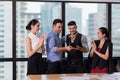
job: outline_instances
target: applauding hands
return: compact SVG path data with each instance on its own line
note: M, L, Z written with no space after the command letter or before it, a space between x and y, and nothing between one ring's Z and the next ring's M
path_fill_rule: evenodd
M92 48L90 52L90 56L91 58L96 50L96 45L94 41L93 42L92 40L91 45Z
M42 36L40 36L38 45L39 44L41 47L44 43L44 41L46 37L46 36L45 32Z
M94 53L96 50L96 45L94 41L93 42L92 40L91 45Z

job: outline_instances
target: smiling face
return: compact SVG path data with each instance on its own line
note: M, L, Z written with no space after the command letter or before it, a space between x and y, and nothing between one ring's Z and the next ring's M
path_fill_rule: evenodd
M76 25L72 25L68 26L68 27L70 34L74 34L73 35L75 34L77 29Z
M105 34L102 33L100 29L98 29L97 35L98 39L102 39L105 38Z
M40 23L38 21L35 25L31 25L31 30L35 33L39 32L40 27Z
M55 32L59 33L63 30L62 29L63 24L62 23L58 23L54 25L53 24L53 28Z

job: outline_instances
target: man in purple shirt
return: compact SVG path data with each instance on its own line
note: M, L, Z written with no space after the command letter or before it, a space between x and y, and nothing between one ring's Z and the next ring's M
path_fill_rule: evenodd
M52 30L50 33L49 32L46 38L46 49L47 53L48 67L48 73L52 74L56 74L61 72L61 63L60 63L62 59L62 52L65 51L69 51L73 48L70 46L62 47L62 43L60 37L59 39L59 35L62 30L63 23L61 19L56 19L53 21Z

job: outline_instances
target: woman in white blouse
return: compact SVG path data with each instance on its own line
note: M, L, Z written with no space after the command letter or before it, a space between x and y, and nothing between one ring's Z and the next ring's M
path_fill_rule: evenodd
M29 32L30 31L28 35L26 37L26 45L28 56L29 56L28 61L28 66L27 75L32 74L41 74L42 72L42 53L46 52L45 51L44 44L45 34L39 37L37 34L39 32L40 26L40 22L38 20L34 19L33 19L27 24L26 28Z

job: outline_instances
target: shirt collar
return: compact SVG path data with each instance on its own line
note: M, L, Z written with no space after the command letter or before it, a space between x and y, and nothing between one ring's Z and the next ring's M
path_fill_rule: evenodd
M58 33L53 30L51 31L57 36L59 36L59 33Z
M31 32L30 33L32 36L36 37L36 35Z

